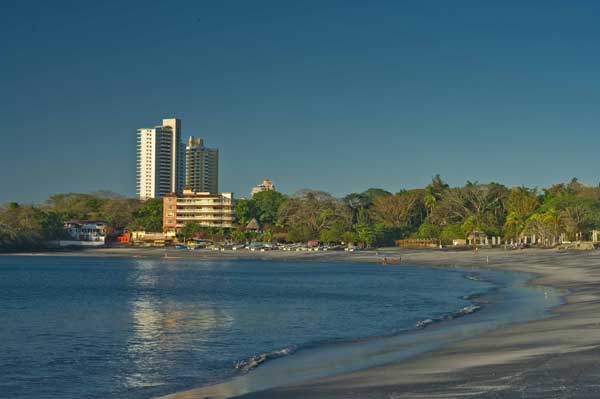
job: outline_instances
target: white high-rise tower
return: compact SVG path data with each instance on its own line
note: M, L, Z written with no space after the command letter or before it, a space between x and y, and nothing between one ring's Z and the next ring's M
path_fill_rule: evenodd
M184 165L183 146L181 142L181 120L173 118L163 120L163 125L152 128L142 128L137 130L137 194L140 199L159 198L171 192L181 193L184 181Z

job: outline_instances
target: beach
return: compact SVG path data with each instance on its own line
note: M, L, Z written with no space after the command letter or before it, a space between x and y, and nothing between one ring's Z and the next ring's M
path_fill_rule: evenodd
M596 311L600 305L600 253L593 251L560 252L555 250L526 249L521 250L488 249L476 251L384 249L377 251L340 252L250 252L184 251L157 249L132 249L128 248L73 252L77 256L118 256L151 257L164 256L178 258L240 258L316 261L332 260L381 263L384 256L399 263L386 267L400 267L404 264L443 267L474 267L532 273L536 276L528 284L555 288L565 293L565 304L553 309L549 317L524 323L511 324L472 338L466 339L402 361L325 378L311 380L295 385L285 386L239 396L245 398L440 398L567 398L597 398L600 394L598 379L600 360L600 313ZM169 395L169 399L186 399L211 397L203 387Z
M528 249L520 251L489 250L477 252L463 252L407 251L403 254L403 260L415 264L442 266L449 265L478 266L534 273L539 276L529 283L557 288L567 292L565 304L555 309L551 317L541 320L512 325L403 362L308 382L297 386L281 388L242 396L248 398L460 398L597 398L600 394L598 382L600 361L600 315L597 310L600 305L600 255L596 252L562 252ZM195 397L178 395L177 398Z

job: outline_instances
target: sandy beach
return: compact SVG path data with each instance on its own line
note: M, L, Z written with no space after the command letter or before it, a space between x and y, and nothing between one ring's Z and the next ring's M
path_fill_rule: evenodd
M401 362L311 381L296 385L247 394L243 398L453 398L600 398L600 348L600 272L600 253L595 251L563 252L535 249L515 250L492 249L477 251L407 250L389 249L351 253L337 252L248 252L184 251L157 249L132 249L128 248L58 253L53 255L162 257L205 259L252 258L283 260L381 262L382 257L401 259L401 264L432 266L468 266L533 273L538 276L529 283L563 290L566 294L565 304L553 310L550 317L540 320L506 326L480 336L455 343ZM205 389L193 389L167 396L171 399L211 398Z
M299 386L287 387L242 396L246 398L390 398L596 398L600 397L600 387L598 383L600 360L600 314L597 310L600 305L600 255L596 252L576 252L562 253L554 251L529 249L521 251L488 250L477 253L461 252L409 251L402 254L403 261L413 264L432 265L470 265L536 273L539 277L530 283L558 288L567 291L566 303L553 311L553 315L547 319L509 326L403 362L305 383Z

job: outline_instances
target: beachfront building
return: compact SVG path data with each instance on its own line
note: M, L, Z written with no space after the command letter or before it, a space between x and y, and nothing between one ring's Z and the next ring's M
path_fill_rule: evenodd
M260 226L256 218L254 218L246 225L245 230L248 231L257 232L260 230Z
M137 158L136 193L140 199L159 198L171 192L181 192L185 180L184 159L184 152L181 140L181 120L174 118L162 120L162 125L151 128L141 128L137 130Z
M64 223L65 229L73 241L77 241L95 243L102 245L105 243L109 225L106 221L88 220L69 220Z
M131 231L131 243L136 246L156 246L161 247L167 245L172 244L175 239L175 232L157 232L135 231Z
M207 192L213 194L218 194L218 164L219 156L218 149L205 147L203 139L190 136L185 151L185 186L196 192Z
M275 191L275 187L273 183L268 179L264 179L262 183L252 188L251 193L252 196L260 192L267 191Z
M210 227L231 228L233 221L233 212L234 202L232 193L213 194L208 192L196 192L186 186L183 191L182 195L171 193L163 197L163 230L166 232L174 232L178 231L187 223L195 222L204 227Z

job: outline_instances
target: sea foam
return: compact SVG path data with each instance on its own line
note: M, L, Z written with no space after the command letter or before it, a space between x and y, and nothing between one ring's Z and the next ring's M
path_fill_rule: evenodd
M246 359L240 360L234 363L234 368L242 372L247 372L257 367L266 361L274 359L293 354L297 349L297 345L290 345L284 348L270 352L266 352L255 355L250 357Z

